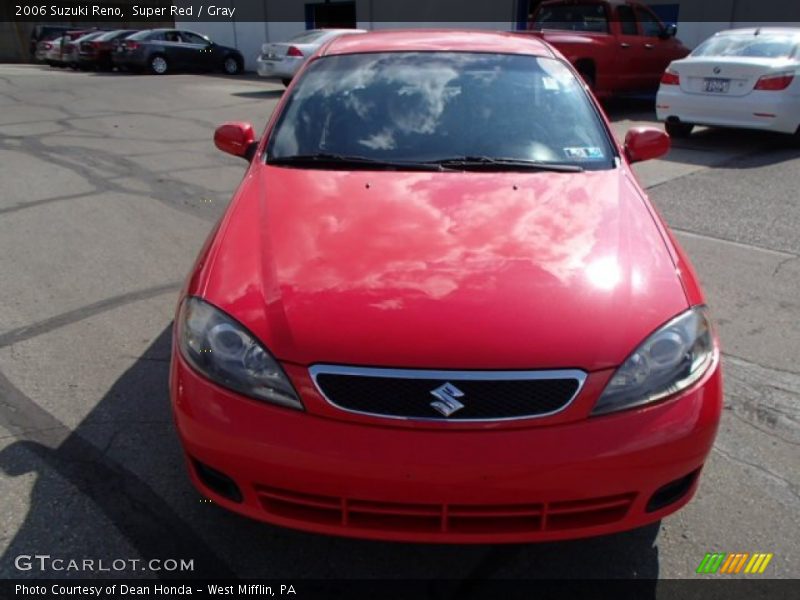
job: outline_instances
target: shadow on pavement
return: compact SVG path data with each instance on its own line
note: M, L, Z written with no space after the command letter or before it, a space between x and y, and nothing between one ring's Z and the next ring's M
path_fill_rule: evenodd
M0 453L0 470L13 477L35 475L27 516L11 541L0 564L2 577L107 577L109 573L19 572L14 567L14 557L21 554L43 554L70 559L166 558L194 560L195 572L185 573L110 573L119 576L170 577L393 578L423 579L528 578L658 578L658 548L654 545L660 524L615 535L570 542L488 546L423 545L366 541L320 536L274 527L239 517L201 499L188 480L172 422L167 387L171 331L168 327L117 381L72 433L65 429L62 441L53 447L30 426L22 437ZM6 381L6 395L20 407L18 417L41 429L63 427L50 415Z
M232 93L233 96L256 99L279 98L282 96L285 90L279 90L265 90L242 92L238 92Z
M655 105L655 97L624 97L622 98L610 98L601 102L603 109L606 113L607 117L613 122L622 120L649 121L656 122Z
M671 151L659 160L676 163L721 168L743 169L760 167L792 160L800 156L800 137L766 131L747 129L697 126L688 138L671 138ZM604 101L603 107L610 121L616 123L623 121L642 122L654 127L663 128L663 124L656 120L654 97L614 98ZM617 133L622 140L625 132Z

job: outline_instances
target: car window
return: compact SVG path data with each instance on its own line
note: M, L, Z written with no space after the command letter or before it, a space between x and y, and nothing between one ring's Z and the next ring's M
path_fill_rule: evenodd
M621 33L625 35L638 35L638 29L632 8L629 6L621 5L617 7L617 15L619 19Z
M172 42L181 43L182 41L180 34L176 31L167 31L162 35L165 35L163 39L167 42Z
M604 4L592 3L590 4L560 4L549 6L542 6L536 15L533 25L533 29L552 29L597 32L608 32L608 20Z
M180 34L184 41L188 43L195 44L208 44L209 40L197 34L191 32L185 31L181 31Z
M100 35L95 39L98 41L109 41L114 39L125 33L132 33L134 32L129 32L117 30L114 31L106 32Z
M307 43L311 43L325 35L326 32L321 30L313 30L309 31L303 32L294 36L287 41L300 44Z
M340 154L387 161L431 161L454 157L476 156L577 164L586 169L611 168L614 154L605 129L578 80L564 63L552 58L521 55L448 52L393 52L328 56L313 61L295 86L271 135L268 147L268 159L314 154Z
M659 37L662 33L662 26L658 19L651 13L645 9L638 7L637 6L636 11L637 18L641 27L642 35L652 37Z
M796 36L763 33L758 35L749 34L745 35L725 35L712 37L704 42L691 53L692 56L729 56L779 58L788 58L797 52L797 48L800 38Z

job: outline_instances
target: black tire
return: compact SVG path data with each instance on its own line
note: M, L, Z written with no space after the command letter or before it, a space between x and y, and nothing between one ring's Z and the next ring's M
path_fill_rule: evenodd
M229 55L223 60L222 69L223 72L228 75L237 75L242 73L243 69L243 62L241 58L234 55Z
M687 138L692 132L694 125L689 123L685 123L677 121L667 121L665 124L665 130L669 135L670 137L677 138Z
M157 75L163 75L169 72L169 64L166 57L161 54L157 54L150 57L148 61L148 69L150 73Z
M794 134L789 134L785 136L786 146L793 149L797 149L800 148L800 127L798 127Z
M289 86L292 80L293 79L285 78L281 80L281 81L284 86L287 87Z
M579 62L576 68L579 74L591 91L595 91L596 76L594 64L587 62Z

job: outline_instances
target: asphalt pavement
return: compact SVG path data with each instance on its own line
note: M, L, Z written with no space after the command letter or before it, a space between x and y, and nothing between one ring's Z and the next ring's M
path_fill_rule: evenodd
M680 512L651 527L607 537L561 543L485 546L452 546L381 543L311 535L248 521L203 500L188 482L170 415L167 390L170 330L177 293L197 253L243 175L244 163L213 148L214 126L226 120L251 121L261 130L282 92L282 87L252 78L192 75L154 76L72 72L30 65L0 65L0 518L0 577L87 577L87 573L20 571L14 564L18 555L46 554L63 558L125 559L162 557L194 560L195 575L297 579L337 577L402 578L632 577L690 578L707 552L774 552L767 576L800 577L800 179L800 149L788 147L781 136L745 131L700 130L661 159L636 166L642 182L695 265L719 329L724 352L725 410L717 442L706 466L696 499ZM617 133L653 120L652 106L645 102L607 107ZM152 577L166 574L137 570L116 573L128 577Z

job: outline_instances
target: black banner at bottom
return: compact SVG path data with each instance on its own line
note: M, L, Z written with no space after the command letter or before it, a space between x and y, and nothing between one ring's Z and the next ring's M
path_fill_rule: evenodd
M362 599L389 600L469 600L474 599L513 600L518 598L527 600L629 598L640 600L660 599L715 600L780 600L797 597L798 581L793 580L718 578L682 580L381 580L200 580L166 581L107 579L80 579L0 580L0 598L74 600L149 599L167 600L181 598L267 600L273 598L305 600L358 600Z

